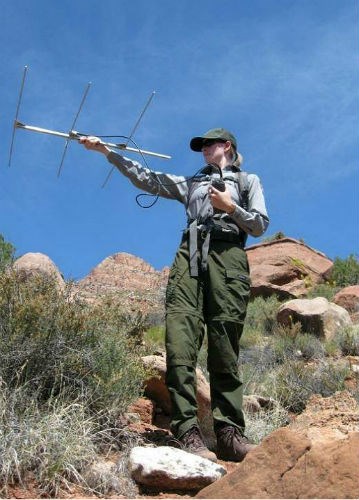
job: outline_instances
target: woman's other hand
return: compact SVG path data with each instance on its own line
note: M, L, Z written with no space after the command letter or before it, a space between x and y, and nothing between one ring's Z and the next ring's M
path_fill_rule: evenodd
M225 191L219 191L214 186L210 186L208 191L210 200L214 208L221 210L230 214L235 211L236 206L231 197L228 187L226 187Z

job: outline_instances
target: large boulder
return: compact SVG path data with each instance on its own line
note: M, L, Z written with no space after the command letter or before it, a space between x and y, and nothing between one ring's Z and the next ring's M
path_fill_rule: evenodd
M336 294L333 300L334 303L346 309L349 313L353 322L355 323L359 323L359 285L352 285L354 286L349 286L342 289Z
M282 304L278 310L277 317L277 321L284 326L290 326L294 323L300 323L304 332L311 333L319 338L332 339L338 330L348 325L352 324L349 314L345 309L335 304L330 302L325 297L318 297L313 299L294 299Z
M322 282L327 278L334 263L322 253L295 239L289 238L283 238L251 246L246 249L249 262L251 279L252 283L251 288L251 293L253 297L260 296L266 297L276 294L281 299L305 297L310 289L317 284Z
M30 278L36 276L40 276L46 279L52 280L61 291L65 288L65 282L59 270L52 260L47 255L40 253L32 253L30 252L25 254L16 260L13 265L13 268L20 278L25 281Z
M201 490L196 497L201 498L354 498L359 497L359 448L358 403L345 391L328 398L313 396L309 402L305 412L287 427L276 430L271 434L256 448L247 455L243 462L237 465L236 469L213 484Z

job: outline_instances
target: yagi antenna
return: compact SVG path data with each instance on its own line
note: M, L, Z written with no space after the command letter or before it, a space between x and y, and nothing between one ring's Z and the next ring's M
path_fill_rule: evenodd
M18 116L28 67L25 65L19 96L14 123L9 158L9 167L11 163L16 129L20 128L26 130L60 137L66 139L66 143L57 174L59 177L63 165L68 146L70 140L79 140L81 136L87 136L92 135L77 132L72 128L74 128L88 93L91 83L88 83L79 108L72 125L71 130L67 133L24 124L18 120ZM141 113L139 118L136 123L126 143L122 144L117 143L101 142L103 145L113 149L125 150L143 155L147 155L170 160L171 156L128 146L129 143L152 99L155 93L153 92ZM112 172L111 170L103 185L105 185Z

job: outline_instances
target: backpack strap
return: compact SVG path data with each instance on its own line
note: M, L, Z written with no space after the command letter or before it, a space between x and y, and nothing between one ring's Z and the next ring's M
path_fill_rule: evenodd
M238 180L238 186L239 194L242 199L242 205L245 210L248 210L249 192L249 188L248 173L244 171L238 171L236 175Z
M187 206L188 206L190 198L191 198L194 191L196 187L199 183L203 182L204 177L203 175L201 176L196 176L191 179L190 180L188 192L187 197Z

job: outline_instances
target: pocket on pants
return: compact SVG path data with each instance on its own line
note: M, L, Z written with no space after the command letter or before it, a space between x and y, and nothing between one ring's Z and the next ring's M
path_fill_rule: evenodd
M227 269L226 272L226 278L229 280L240 280L243 284L248 286L249 288L251 282L250 277L242 272L237 270L238 269Z
M250 283L251 285L250 276L237 269L230 268L225 270L226 280L227 302L230 316L235 320L243 322L245 318L247 306L250 294Z

